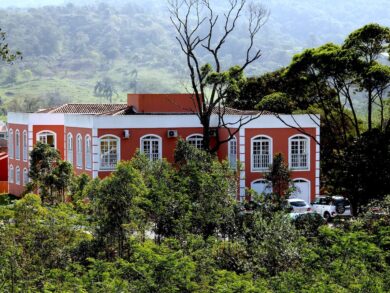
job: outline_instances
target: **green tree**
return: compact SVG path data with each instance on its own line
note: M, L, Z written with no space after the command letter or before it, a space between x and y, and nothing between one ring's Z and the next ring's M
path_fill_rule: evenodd
M368 130L372 129L373 104L379 99L382 114L381 125L381 129L383 126L383 92L390 86L390 70L388 66L378 63L378 59L382 53L388 52L390 43L390 28L381 26L377 24L369 24L351 33L344 42L343 47L344 48L353 52L362 63L357 72L357 77L361 90L365 90L367 97L367 112Z
M97 97L102 97L106 99L109 103L112 103L112 97L113 95L116 91L114 87L113 82L110 78L107 77L102 80L97 82L94 88L94 95Z
M263 110L275 113L287 114L291 114L293 109L292 101L291 101L287 95L287 94L279 92L277 92L264 96L261 100L261 101L254 107L260 110Z
M71 183L73 176L73 166L69 162L61 161L59 151L49 145L38 142L30 153L30 163L29 178L31 180L26 189L27 192L38 191L42 199L42 202L52 204L65 201L65 196Z
M124 256L125 242L128 237L130 232L137 228L132 225L136 219L137 212L137 202L140 197L145 197L148 191L144 183L141 173L132 166L130 162L120 162L113 173L109 176L103 179L98 186L93 199L94 211L94 215L97 222L97 226L96 235L99 241L102 241L108 250L113 249L113 254L122 257ZM138 218L141 222L145 219Z
M265 177L272 185L272 190L274 194L276 194L279 199L282 199L283 197L288 198L291 192L291 186L293 183L291 179L291 173L286 163L282 154L278 153L274 155L272 164L271 164L269 172L265 173Z
M384 133L377 129L373 129L362 134L361 138L358 139L345 150L344 158L340 163L339 169L344 171L339 173L338 181L340 179L338 186L342 187L340 192L349 196L355 213L359 210L361 206L366 204L373 199L382 199L385 195L390 194L390 151L388 146L390 145L390 133Z
M227 162L219 162L218 158L213 158L209 153L199 150L182 140L179 139L175 153L175 159L178 170L178 176L185 179L183 183L188 194L191 205L191 233L202 235L205 239L211 236L221 235L226 236L228 232L226 224L231 222L234 214L234 210L236 206L237 179L235 174Z
M189 194L185 184L187 179L179 176L177 169L166 161L151 161L143 155L138 153L131 161L132 165L141 172L142 176L149 191L140 204L142 208L146 213L156 237L157 242L161 242L162 239L168 237L174 237L184 239L190 230L191 225L190 218L191 203Z

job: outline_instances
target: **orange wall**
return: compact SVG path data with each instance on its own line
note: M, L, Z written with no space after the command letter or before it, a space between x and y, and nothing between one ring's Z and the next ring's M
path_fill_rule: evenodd
M266 135L271 137L273 141L273 154L282 153L284 157L286 164L288 164L288 138L293 135L302 134L298 130L289 128L282 128L278 129L245 129L245 150L246 154L245 158L246 186L250 187L252 182L263 177L262 172L251 172L251 138L261 135ZM311 194L313 200L315 196L315 178L316 146L316 142L312 139L310 139L310 166L309 171L292 171L291 174L292 178L304 178L310 180ZM316 130L314 127L309 129L304 129L305 132L315 137Z
M120 137L121 141L121 160L130 160L134 155L138 148L140 150L140 141L141 137L149 134L152 135L157 135L161 137L162 141L162 157L168 159L166 160L170 162L174 162L174 152L178 138L181 136L184 140L188 136L194 134L202 134L203 132L202 128L175 128L178 132L178 137L176 138L167 138L167 132L168 128L163 128L159 129L129 129L130 133L130 138L128 139L123 138L123 131L126 129L98 129L98 137L105 135L111 134ZM111 173L108 171L99 172L99 177L104 177Z
M51 131L56 133L56 144L57 142L56 148L60 153L62 161L64 158L64 126L62 125L34 125L33 128L33 145L35 145L36 144L37 134L38 133L45 130Z
M92 130L89 128L81 128L69 127L65 127L65 139L67 138L68 133L72 133L73 137L73 164L74 168L73 168L76 175L81 175L79 174L85 173L89 175L90 176L92 176L92 171L90 170L86 170L85 167L85 139L86 135L90 135L91 139L91 149L92 147ZM82 139L82 167L81 169L77 168L76 151L76 143L77 135L81 133ZM64 152L66 153L64 156L66 159L67 155L67 144L66 139L65 141L65 147ZM91 165L92 163L92 157L91 159Z

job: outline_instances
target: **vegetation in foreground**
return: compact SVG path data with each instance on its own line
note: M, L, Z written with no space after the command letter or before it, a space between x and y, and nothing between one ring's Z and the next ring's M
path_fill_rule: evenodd
M368 211L352 221L328 226L314 217L292 222L281 205L277 193L269 199L260 196L251 210L244 209L232 198L235 191L235 175L226 162L221 162L180 141L175 154L176 163L171 165L164 161L150 162L140 154L129 162L122 162L110 176L102 180L91 180L85 175L73 178L66 189L71 194L71 201L63 202L63 185L52 184L45 192L45 197L29 194L10 205L0 207L0 290L4 292L25 292L34 291L57 292L306 292L385 292L390 286L390 197L373 206L382 205L382 215ZM32 184L48 179L35 177Z

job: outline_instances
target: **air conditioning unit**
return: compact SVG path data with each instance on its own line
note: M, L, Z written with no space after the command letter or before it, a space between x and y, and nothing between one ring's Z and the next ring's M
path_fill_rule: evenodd
M123 136L126 140L127 139L130 137L130 131L128 130L124 130L123 132Z
M210 129L209 132L210 137L216 137L217 135L217 129Z
M173 138L178 136L178 131L176 130L168 130L167 133L167 137L169 138Z

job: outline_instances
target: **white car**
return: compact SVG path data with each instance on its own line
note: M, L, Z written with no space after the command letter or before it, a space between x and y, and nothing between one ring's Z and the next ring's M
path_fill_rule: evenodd
M313 211L323 216L326 220L330 220L337 216L345 216L347 217L352 216L350 203L347 199L342 196L318 196L312 204Z
M290 212L300 214L311 212L312 210L311 206L304 201L304 200L296 198L290 198L288 199L287 200L287 204L288 208L290 208L293 210Z

